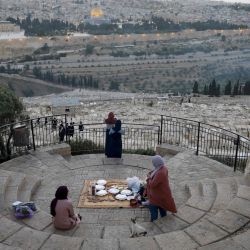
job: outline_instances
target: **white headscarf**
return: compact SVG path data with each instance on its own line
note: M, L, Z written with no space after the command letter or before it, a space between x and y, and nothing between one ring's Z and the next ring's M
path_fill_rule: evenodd
M151 174L151 178L155 175L157 171L161 169L164 165L164 161L162 157L160 155L156 155L152 157L152 163L154 167L155 168Z

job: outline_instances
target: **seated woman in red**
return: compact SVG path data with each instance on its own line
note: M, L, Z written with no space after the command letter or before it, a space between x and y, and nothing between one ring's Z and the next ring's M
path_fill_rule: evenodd
M174 200L172 196L171 190L169 185L168 174L168 170L166 166L165 167L164 162L161 156L157 155L152 157L152 163L154 167L154 170L148 173L147 177L147 181L146 194L148 198L148 202L142 204L144 205L148 205L150 211L151 217L151 221L157 220L158 216L158 209L162 218L163 217L167 215L167 211L174 213L178 212L177 211Z
M53 223L55 227L55 228L59 229L66 230L73 228L75 226L80 223L81 217L80 215L75 215L74 212L73 206L71 200L68 199L68 188L65 186L59 186L55 194L55 198L52 201L50 206L51 214L53 217Z

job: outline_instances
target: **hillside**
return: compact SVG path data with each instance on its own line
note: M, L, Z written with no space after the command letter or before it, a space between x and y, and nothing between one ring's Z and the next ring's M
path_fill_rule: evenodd
M50 83L41 80L25 77L18 75L16 75L0 74L0 84L8 85L15 93L16 95L21 97L38 96L47 95L53 93L61 93L65 91L71 90L71 88L63 86L56 86Z

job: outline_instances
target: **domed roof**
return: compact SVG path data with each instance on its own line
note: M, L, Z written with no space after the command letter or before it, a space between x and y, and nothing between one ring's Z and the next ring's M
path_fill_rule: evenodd
M93 17L102 17L104 15L102 10L100 9L102 8L97 7L95 8L93 8L90 13L90 16Z

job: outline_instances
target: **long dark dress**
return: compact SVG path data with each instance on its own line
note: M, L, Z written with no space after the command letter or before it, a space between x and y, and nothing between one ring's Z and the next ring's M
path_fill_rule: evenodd
M59 136L60 142L63 142L64 141L64 137L66 133L64 126L61 124L59 128Z
M109 132L109 136L108 134L109 139L109 143L110 143L108 147L107 153L107 157L116 158L121 158L122 154L122 136L121 125L121 121L119 120L117 120L114 128L112 128Z
M105 144L105 154L108 158L110 156L108 156L110 151L111 137L109 135L110 129L106 129Z

